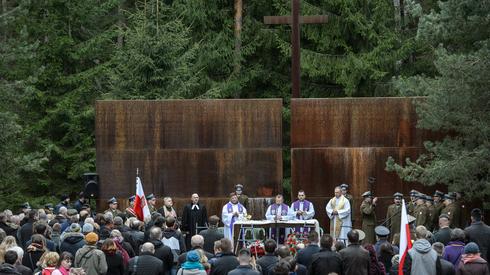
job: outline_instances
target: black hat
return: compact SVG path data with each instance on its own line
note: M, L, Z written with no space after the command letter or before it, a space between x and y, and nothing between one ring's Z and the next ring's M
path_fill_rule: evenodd
M112 204L117 203L117 199L114 197L110 198L107 202L108 204Z
M389 235L390 234L390 230L387 227L383 226L376 226L375 229L376 236L377 235L381 237L384 237Z
M129 197L128 201L129 199L129 202L133 202L135 199L136 198L134 194L133 196Z
M362 196L363 197L371 197L372 195L371 191L367 191L363 193Z
M348 184L344 183L343 182L340 186L341 189L348 189L349 188Z
M403 198L403 194L399 192L397 192L392 196L395 198L401 198L399 199Z
M146 196L146 200L150 200L155 199L155 197L153 193L151 194Z
M440 198L444 197L444 192L437 190L436 190L433 196L434 197L442 197Z
M453 193L449 193L444 195L444 199L449 199L454 200L455 198L454 194Z

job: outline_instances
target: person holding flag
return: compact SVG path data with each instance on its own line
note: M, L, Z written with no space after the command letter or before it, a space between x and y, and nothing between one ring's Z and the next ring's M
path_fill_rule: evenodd
M139 220L144 222L150 220L151 216L149 208L146 199L143 189L143 185L138 175L136 178L136 194L134 204L134 212Z

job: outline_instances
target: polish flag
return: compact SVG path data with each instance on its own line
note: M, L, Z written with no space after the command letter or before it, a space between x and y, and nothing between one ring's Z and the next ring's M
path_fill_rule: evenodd
M143 189L142 183L139 177L136 177L136 193L134 207L134 213L135 211L137 217L140 221L144 221L150 219L151 215L149 209Z
M411 238L410 234L410 230L409 226L408 219L405 202L403 198L402 200L401 219L400 238L399 257L400 257L398 270L398 274L404 275L403 274L403 268L406 256L408 254L408 250L412 248Z

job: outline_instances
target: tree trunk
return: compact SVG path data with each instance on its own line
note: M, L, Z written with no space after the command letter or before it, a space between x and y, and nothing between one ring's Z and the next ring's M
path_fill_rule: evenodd
M241 67L241 37L242 21L243 5L243 1L241 0L235 0L234 3L235 16L234 20L235 24L234 31L235 36L234 63L234 67L233 76L238 77L240 73ZM240 94L240 91L235 91L234 96L235 98L239 98Z

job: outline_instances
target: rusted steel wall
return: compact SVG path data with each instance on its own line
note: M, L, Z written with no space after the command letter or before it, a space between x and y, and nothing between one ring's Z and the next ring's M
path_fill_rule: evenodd
M298 190L303 189L307 195L315 204L317 211L316 217L324 228L329 228L325 210L326 203L333 196L334 188L344 182L350 184L350 192L354 197L354 219L356 226L360 225L359 210L362 199L361 194L369 189L368 177L376 177L377 181L372 189L380 199L376 211L378 220L384 220L387 207L392 201L393 192L401 192L407 195L412 188L429 194L435 191L436 187L426 187L419 184L404 184L395 173L385 172L385 164L388 157L392 156L397 161L404 160L408 157L415 159L423 150L423 140L438 138L434 133L415 128L417 120L413 98L343 98L341 99L293 99L291 105L292 196L294 200Z
M247 195L257 197L270 196L280 190L282 178L282 100L278 99L259 100L175 100L153 101L96 101L96 141L97 171L100 177L100 198L103 200L111 197L126 198L135 193L135 182L136 168L140 168L140 174L146 194L153 193L158 196L170 196L178 198L189 198L192 193L197 192L203 197L223 197L233 190L233 186L238 183L244 184Z

